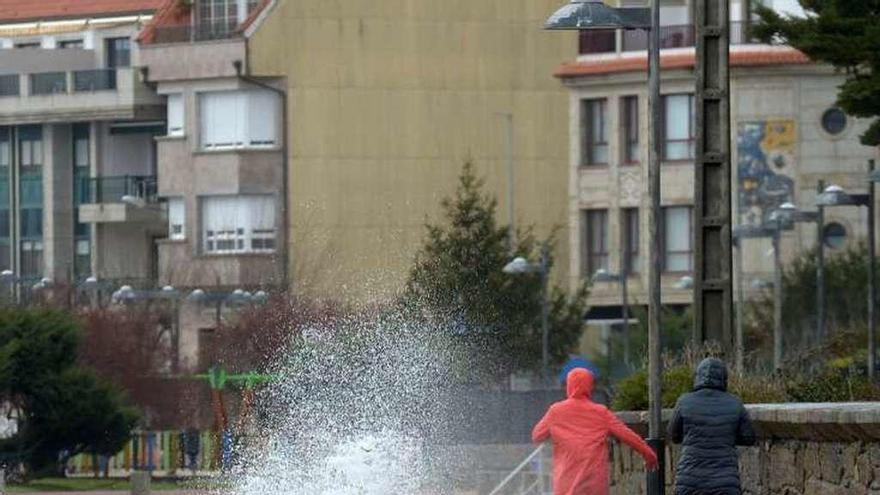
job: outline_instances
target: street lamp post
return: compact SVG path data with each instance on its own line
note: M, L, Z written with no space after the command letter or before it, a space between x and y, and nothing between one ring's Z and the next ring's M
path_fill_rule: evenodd
M742 249L743 240L750 238L770 238L773 246L774 271L773 294L774 303L773 312L774 316L773 339L773 368L777 371L782 369L783 348L782 313L783 306L782 273L780 242L781 232L790 226L775 212L771 216L770 221L761 226L749 225L741 225L734 229L733 238L738 245L738 249ZM742 326L738 325L736 339L737 344L736 355L737 365L740 366L744 360L744 351L742 344L744 338L741 334Z
M836 185L827 187L817 200L817 205L825 207L846 206L859 206L867 208L868 256L869 257L867 310L868 324L868 376L873 382L876 374L876 280L875 268L876 235L874 221L874 188L874 183L880 180L880 175L875 172L875 162L870 159L868 180L869 186L869 192L864 194L849 194L842 188Z
M818 232L817 259L817 320L816 333L818 339L821 335L824 316L824 240L822 234L823 227L822 222L823 215L821 206L817 211L807 211L799 210L793 203L787 202L781 205L771 214L771 218L775 218L779 220L784 230L789 230L793 229L796 223L815 223Z
M522 257L517 257L503 267L502 271L507 274L514 275L518 275L532 273L536 273L540 276L541 282L541 333L542 337L541 372L542 384L546 386L549 382L549 296L548 292L549 252L549 246L543 245L541 252L541 257L539 263L532 263Z
M171 333L171 372L176 375L179 370L180 326L179 321L179 302L181 298L181 294L178 290L171 286L165 286L158 290L137 290L128 285L124 285L112 294L112 301L125 303L137 300L169 300L172 320L170 329Z
M652 0L650 8L615 8L607 6L600 0L573 0L549 17L544 28L554 30L621 29L643 29L649 31L648 62L648 112L649 116L648 177L648 194L650 202L648 218L649 230L650 262L648 266L649 315L648 319L649 435L648 441L656 451L660 462L658 470L647 475L648 495L661 495L665 490L664 442L662 436L662 397L661 290L661 239L659 234L660 210L660 159L661 155L660 72L660 0Z

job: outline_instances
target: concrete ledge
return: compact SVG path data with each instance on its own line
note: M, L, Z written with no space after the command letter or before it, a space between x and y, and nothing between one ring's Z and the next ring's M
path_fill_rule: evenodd
M852 441L880 441L880 402L863 402L859 403L798 403L776 404L755 404L746 406L760 439L782 439L843 442ZM624 422L643 435L647 433L647 411L629 411L618 413L618 417ZM663 414L664 428L672 413L672 409L664 409Z

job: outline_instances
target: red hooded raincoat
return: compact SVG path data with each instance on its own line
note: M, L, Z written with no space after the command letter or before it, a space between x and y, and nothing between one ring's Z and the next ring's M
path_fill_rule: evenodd
M657 458L653 450L643 439L624 424L604 406L591 401L594 381L593 374L586 370L578 368L571 371L567 377L567 399L553 404L532 431L532 440L537 443L550 439L553 445L553 486L555 495L607 495L609 491L608 447L607 441L609 434L637 451L645 458L648 469L656 469Z

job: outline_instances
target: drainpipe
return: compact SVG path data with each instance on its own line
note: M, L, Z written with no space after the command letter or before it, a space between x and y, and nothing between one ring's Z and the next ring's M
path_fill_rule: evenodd
M281 257L282 261L282 272L281 279L283 290L292 290L290 283L291 278L289 274L290 246L290 240L289 227L290 219L288 218L289 210L288 179L289 179L288 161L288 100L286 90L277 88L244 73L242 60L235 60L233 64L237 76L240 80L274 92L280 96L282 103L282 190L282 245Z

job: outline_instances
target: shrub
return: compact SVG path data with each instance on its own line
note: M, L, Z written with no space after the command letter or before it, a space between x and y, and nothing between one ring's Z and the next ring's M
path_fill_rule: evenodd
M618 383L617 390L612 403L612 408L619 411L626 410L644 410L648 408L648 386L647 371L643 369ZM664 370L662 389L663 407L674 407L679 396L692 390L693 386L693 373L690 367L682 365Z

